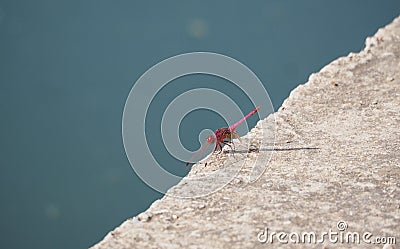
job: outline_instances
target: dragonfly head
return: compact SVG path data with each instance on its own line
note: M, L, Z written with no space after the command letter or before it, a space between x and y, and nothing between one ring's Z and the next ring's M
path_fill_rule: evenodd
M207 143L211 144L215 142L216 141L216 137L215 134L210 135L207 139Z

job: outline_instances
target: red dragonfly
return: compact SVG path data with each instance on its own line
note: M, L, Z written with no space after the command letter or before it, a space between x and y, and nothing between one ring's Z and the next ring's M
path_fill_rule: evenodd
M257 106L256 108L241 119L232 125L228 127L222 128L217 129L214 133L207 138L207 143L200 149L198 153L197 153L191 158L189 162L186 163L186 167L188 167L193 158L193 157L198 156L199 153L203 152L206 147L207 146L213 144L215 143L215 147L213 151L214 152L218 151L222 151L222 146L225 145L231 146L230 143L233 143L232 139L239 139L240 141L240 137L238 134L235 130L236 128L248 118L257 112L260 108L260 106Z

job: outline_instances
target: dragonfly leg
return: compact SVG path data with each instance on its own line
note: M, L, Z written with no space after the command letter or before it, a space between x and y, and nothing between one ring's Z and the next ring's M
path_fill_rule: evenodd
M233 150L231 145L227 145L231 148L233 156L235 157L235 150L236 150L234 142L231 140L230 143L231 144L233 145Z
M228 146L229 146L232 151L233 155L235 150L235 145L233 141L223 141L222 143ZM232 147L233 144L233 149Z
M220 154L222 152L222 148L220 143L218 142L217 141L216 146L214 150L214 152L218 152L217 151L219 152L216 154Z

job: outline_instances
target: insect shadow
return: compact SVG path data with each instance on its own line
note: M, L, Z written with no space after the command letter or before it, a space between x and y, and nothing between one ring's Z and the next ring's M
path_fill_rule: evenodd
M259 148L244 150L231 150L225 151L222 153L229 154L236 154L234 153L241 154L245 154L253 152L268 151L288 151L307 150L318 150L321 148L315 147L292 147L288 148L263 148L259 149Z

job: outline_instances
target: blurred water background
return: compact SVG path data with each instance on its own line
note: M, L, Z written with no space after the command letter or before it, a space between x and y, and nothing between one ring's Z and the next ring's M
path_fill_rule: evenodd
M168 57L187 52L207 51L225 54L242 62L255 72L267 88L276 110L296 85L307 81L309 75L334 59L362 49L366 37L374 34L378 28L387 24L400 13L400 0L330 1L166 1L44 0L0 0L0 240L1 248L86 248L99 241L109 231L126 219L141 212L162 195L149 188L135 175L124 153L121 132L121 120L125 100L135 81L150 67ZM161 109L179 93L197 87L213 87L230 95L248 112L252 107L236 88L227 87L222 80L212 76L194 75L175 80L155 99L150 110L148 132L151 148L156 158L181 175L187 174L183 163L172 159L161 145L160 131ZM196 111L184 119L180 131L185 146L196 149L198 132L205 127L213 129L223 126L223 119L211 111ZM249 125L255 125L256 118L250 120Z

